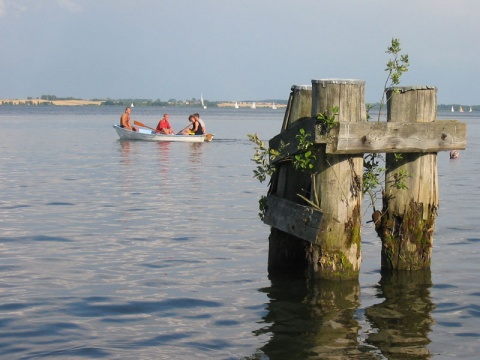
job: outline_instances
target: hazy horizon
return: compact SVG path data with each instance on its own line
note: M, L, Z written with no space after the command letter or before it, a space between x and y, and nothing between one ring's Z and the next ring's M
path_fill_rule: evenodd
M345 0L299 1L276 0L228 2L219 0L141 0L136 2L112 0L0 0L0 42L3 52L0 62L2 83L0 98L22 98L45 94L56 94L86 99L103 98L188 99L192 97L228 101L243 99L287 99L292 85L310 85L312 79L340 78L365 80L366 84L366 101L371 103L380 101L387 74L383 69L390 56L385 52L392 38L399 38L403 54L409 54L411 68L401 77L401 85L428 85L438 88L438 103L479 104L480 100L478 93L480 49L475 45L479 25L480 2L474 0L372 1Z

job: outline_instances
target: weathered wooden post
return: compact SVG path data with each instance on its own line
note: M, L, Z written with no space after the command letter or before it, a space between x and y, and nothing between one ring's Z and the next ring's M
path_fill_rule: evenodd
M326 154L326 145L319 145L319 168L314 185L320 201L319 206L323 214L318 235L315 243L310 247L310 276L328 279L352 279L358 277L361 261L361 215L363 160L363 154ZM312 80L312 116L319 114L330 114L333 107L338 107L339 111L337 120L344 123L366 121L366 115L364 101L364 90L365 82L357 80Z
M272 227L269 242L268 269L270 274L290 272L304 272L306 265L305 249L308 243L292 235ZM283 162L277 166L277 169L273 176L269 193L274 193L278 196L294 203L302 202L298 194L306 195L310 187L310 176L304 173L294 170L292 162ZM311 111L312 97L311 95L312 89L310 85L295 85L292 86L282 128L282 132L291 127L299 120L310 117Z
M285 113L284 120L281 131L284 131L296 121L300 120L306 117L310 117L312 98L311 94L312 90L311 85L292 85L289 99Z
M337 120L345 123L366 121L364 101L364 81L352 80L312 80L311 110L307 118L304 105L295 114L295 121L290 120L286 121L285 140L289 145L287 153L294 154L297 150L297 135L300 128L310 135L315 144L317 174L313 174L295 170L291 160L279 162L269 193L264 221L272 226L269 242L269 272L301 270L311 278L336 279L357 279L361 261L360 239L363 159L362 154L326 154L326 141L317 142L318 138L326 138L317 125L316 116L320 113L330 113L335 106L340 108ZM271 147L278 148L281 140L277 138L270 141ZM311 207L311 203L316 204L316 209ZM302 104L309 104L305 99Z
M401 159L396 159L395 154L391 153L386 154L386 180L381 222L376 227L382 242L382 251L381 262L383 268L402 270L416 270L430 268L434 227L439 203L438 192L437 153L433 152L422 153L418 152L401 153ZM437 105L436 96L436 88L425 86L421 87L401 87L387 90L387 121L395 123L435 122Z

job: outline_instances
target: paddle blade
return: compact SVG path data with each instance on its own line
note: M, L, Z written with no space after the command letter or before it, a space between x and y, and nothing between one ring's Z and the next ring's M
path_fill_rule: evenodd
M140 122L135 120L134 123L135 125L147 128L152 130L156 130L154 128L147 126L144 124Z
M212 141L214 135L212 134L206 134L205 139L205 141L209 141L208 142Z

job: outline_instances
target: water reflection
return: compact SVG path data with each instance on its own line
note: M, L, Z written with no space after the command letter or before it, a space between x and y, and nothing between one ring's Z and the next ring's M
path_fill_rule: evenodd
M191 143L190 146L190 162L195 163L195 164L201 161L202 152L204 144L200 143Z
M431 315L434 306L430 298L431 276L430 271L411 271L405 272L383 273L379 285L377 297L386 299L381 303L374 305L366 309L366 316L373 328L377 328L377 333L369 335L366 342L380 349L388 359L427 359L431 357L427 346L430 342L428 337L433 322Z
M266 326L258 331L256 335L269 334L271 339L260 350L271 359L342 358L350 358L375 359L373 355L369 354L367 349L360 345L358 341L358 334L360 327L354 315L360 304L360 290L358 281L339 282L302 280L298 279L271 279L271 287L262 289L270 299L267 309L268 313L263 319Z
M127 165L128 165L131 163L130 154L131 146L130 141L119 141L121 146L121 162Z
M188 143L189 149L187 176L191 185L190 190L193 192L197 192L202 191L202 183L206 180L203 173L200 172L201 167L203 167L202 154L204 144L200 143ZM197 196L193 196L193 200Z
M170 151L171 143L169 142L157 142L156 144L158 153L159 155L157 159L158 163L158 167L159 167L161 174L166 174L169 172L170 164Z

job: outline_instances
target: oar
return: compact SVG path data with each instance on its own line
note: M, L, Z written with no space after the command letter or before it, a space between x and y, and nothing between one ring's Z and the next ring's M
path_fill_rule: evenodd
M135 120L134 123L136 125L143 127L148 128L152 130L156 131L156 129L150 127L140 122Z
M177 135L178 135L182 134L184 130L185 130L192 125L191 123L189 124L184 128L178 132L177 131Z
M205 135L205 141L209 142L212 141L214 134L209 134L211 133Z

